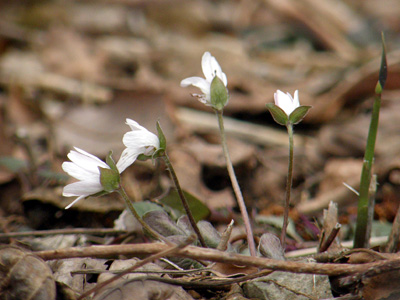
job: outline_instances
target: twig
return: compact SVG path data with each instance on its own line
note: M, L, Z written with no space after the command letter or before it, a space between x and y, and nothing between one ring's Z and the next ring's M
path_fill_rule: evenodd
M323 252L327 250L330 246L336 237L340 230L341 226L340 222L339 224L338 222L335 226L331 231L326 239L324 239L319 249L319 252Z
M393 253L397 252L397 249L400 237L400 207L399 207L392 225L391 233L390 233L387 244L385 248L385 252Z
M188 246L184 249L180 249L174 252L171 256L178 257L185 257L195 259L234 264L244 266L250 266L278 271L298 273L319 274L334 276L341 275L346 275L365 271L370 268L381 266L387 263L392 263L400 260L400 256L394 256L395 258L383 261L363 264L338 264L304 263L300 262L275 260L261 257L255 257L226 252L222 252L217 250L192 246ZM135 255L152 254L169 249L168 245L161 243L150 243L146 244L117 245L109 246L96 246L51 250L35 252L35 254L45 260L78 257L105 257L119 255Z
M60 235L75 234L82 234L105 235L116 235L130 233L125 230L106 229L86 228L74 228L72 229L67 229L45 230L18 232L0 233L0 238L13 238L20 237L39 236Z

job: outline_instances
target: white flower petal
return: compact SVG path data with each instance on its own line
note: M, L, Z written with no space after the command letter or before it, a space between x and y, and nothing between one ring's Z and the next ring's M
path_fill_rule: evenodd
M63 196L68 196L66 197L75 196L82 196L86 197L90 195L95 194L102 191L103 187L102 188L99 178L96 182L80 181L69 184L63 188Z
M128 148L126 148L122 153L120 158L116 165L120 173L121 173L129 166L135 162L140 153L134 149Z
M201 62L203 74L204 74L205 78L195 77L190 77L182 80L180 84L182 87L186 87L192 85L198 88L202 91L203 95L193 94L191 95L198 97L199 101L209 106L213 106L211 103L211 83L215 76L219 77L226 87L227 85L227 78L225 73L223 73L221 68L219 64L215 58L209 52L205 52L202 57L202 62Z
M198 77L190 77L181 81L180 85L183 87L186 87L192 85L198 88L205 94L210 94L210 83L206 80L204 78Z
M69 197L72 196L79 196L73 202L66 207L66 209L70 207L81 199L99 192L103 191L103 188L100 182L100 172L99 167L111 169L108 165L93 155L85 151L78 148L74 148L77 151L71 150L67 157L72 161L70 162L64 162L62 165L63 170L71 176L79 180L78 182L71 183L64 187L63 192L63 196Z
M82 199L86 197L84 196L79 196L79 197L75 199L75 200L65 207L65 209L69 209L71 207L76 203Z
M126 119L126 123L130 126L131 130L124 135L123 140L124 145L127 147L122 153L120 158L116 165L120 173L121 173L129 166L134 163L137 158L140 154L151 155L154 151L160 147L160 143L158 137L154 134L138 124L137 122L130 119Z
M78 148L74 148L78 151L73 151L72 149L68 155L68 157L72 162L86 170L93 172L97 172L99 166L100 166L104 168L109 168L107 164L102 161L98 158Z
M123 142L126 147L134 149L138 149L139 152L142 148L151 146L157 149L159 148L159 141L158 137L154 134L150 132L144 132L130 131L125 134L123 138Z
M285 94L282 91L278 90L277 91L274 95L275 105L276 105L282 109L287 115L288 116L298 107L300 106L298 95L298 91L296 90L294 96L295 94L295 99L293 99L291 95L289 93Z
M295 109L300 106L299 98L298 94L298 90L296 90L294 94L293 104L295 108L293 109Z
M73 177L79 180L87 180L90 178L101 175L99 169L97 169L97 172L90 172L71 162L64 162L62 165L62 169L72 177Z

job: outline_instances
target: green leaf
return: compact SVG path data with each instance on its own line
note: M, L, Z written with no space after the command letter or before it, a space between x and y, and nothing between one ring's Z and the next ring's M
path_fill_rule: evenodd
M210 92L210 101L212 105L213 108L217 110L221 110L224 108L228 101L228 91L226 87L222 81L218 76L214 76L214 77L211 83Z
M311 107L312 106L299 106L290 114L289 118L289 122L290 122L293 124L297 124L302 121L302 120L306 115Z
M154 210L150 211L143 215L143 220L153 229L162 235L166 237L176 235L181 235L185 236L185 232L180 228L177 225L164 210Z
M381 94L384 88L386 82L387 76L387 65L386 52L386 48L384 34L382 31L382 49L381 64L380 69L378 82L375 89L375 93L377 94Z
M160 143L160 149L161 149L165 150L166 148L166 139L161 127L159 121L157 121L156 126L158 134L158 138Z
M120 176L118 171L115 171L111 169L99 167L100 173L100 182L104 190L105 191L110 193L114 191L119 188L120 184Z
M4 157L0 157L0 166L4 166L5 167L12 172L15 173L19 172L28 167L28 166L27 162L16 158L7 156L2 156Z
M139 202L136 202L132 203L132 204L139 216L143 217L147 212L159 210L163 211L163 208L159 205L150 201L143 201Z
M119 173L119 171L116 166L115 162L112 157L113 152L111 151L110 151L106 158L106 163L111 169L112 170L113 170L118 173Z
M276 105L272 103L267 103L266 106L267 108L270 112L272 116L275 121L276 122L281 125L286 126L286 125L288 121L288 117L284 111L279 107Z
M200 220L205 219L210 215L210 211L206 205L204 204L197 198L191 194L185 191L183 191L187 201L190 209L196 222ZM177 213L177 217L179 217L186 214L184 207L183 208L182 203L177 191L171 188L167 195L162 198L158 202L164 205L171 207Z

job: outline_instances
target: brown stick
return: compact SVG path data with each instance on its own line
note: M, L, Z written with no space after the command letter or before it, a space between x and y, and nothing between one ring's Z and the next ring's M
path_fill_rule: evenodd
M125 230L121 230L98 228L72 228L70 229L66 229L44 230L32 231L16 232L0 233L0 238L13 238L20 237L39 236L43 236L69 234L82 234L105 235L117 235L127 233L129 232Z
M396 263L400 260L400 256L397 256L393 259L370 263L362 264L334 264L306 263L290 261L285 261L269 259L261 257L252 257L233 253L223 252L217 250L190 246L183 249L177 250L172 256L186 257L194 259L235 264L235 265L250 266L266 269L297 273L320 274L333 276L334 275L346 275L360 272L364 272L371 268L379 267L388 263ZM135 255L152 254L169 249L168 245L161 243L150 243L146 244L119 245L107 246L99 246L81 247L64 249L40 251L34 253L45 260L58 259L76 257L105 257L119 255Z

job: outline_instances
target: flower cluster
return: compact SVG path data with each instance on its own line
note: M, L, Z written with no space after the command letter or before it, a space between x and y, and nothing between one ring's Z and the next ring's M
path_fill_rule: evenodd
M162 133L161 129L157 123L158 136L150 132L136 122L130 119L126 119L126 124L132 129L124 135L123 140L125 147L119 160L116 164L112 161L111 156L107 163L92 155L78 148L72 151L67 155L71 162L64 162L62 166L63 170L79 181L65 186L63 192L63 196L78 196L71 204L66 207L67 209L83 198L94 195L112 191L118 188L120 175L123 171L138 159L144 159L153 158L161 150L165 150L165 138ZM182 80L180 84L183 88L191 85L200 89L203 94L193 94L203 103L218 111L222 111L227 104L229 99L227 87L227 76L222 70L218 62L209 52L205 52L202 58L202 70L205 78L197 77L190 77ZM281 125L296 124L302 120L310 107L308 106L300 106L298 94L296 90L293 98L289 93L285 94L279 90L274 94L275 104L269 103L267 106L275 120Z

